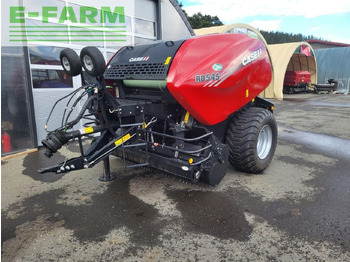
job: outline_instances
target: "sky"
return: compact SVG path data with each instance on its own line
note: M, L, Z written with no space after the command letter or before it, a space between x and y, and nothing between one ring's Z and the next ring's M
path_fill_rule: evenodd
M277 31L296 34L311 35L330 41L350 44L350 0L222 0L179 0L183 5L183 9L190 15L199 12L213 16L217 15L224 24L245 23L261 30L272 31Z

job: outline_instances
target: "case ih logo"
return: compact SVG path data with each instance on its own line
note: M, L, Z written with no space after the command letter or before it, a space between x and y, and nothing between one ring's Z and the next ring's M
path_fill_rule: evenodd
M149 56L145 57L137 57L131 58L130 57L129 62L143 62L148 60L149 58Z
M243 58L242 61L243 66L244 66L254 61L260 57L261 55L262 57L262 50L261 48L253 52L249 55Z

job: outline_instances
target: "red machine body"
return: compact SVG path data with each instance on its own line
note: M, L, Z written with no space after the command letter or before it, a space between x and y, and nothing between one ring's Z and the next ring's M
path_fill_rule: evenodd
M308 85L311 81L311 76L309 72L307 71L286 71L285 77L284 80L284 85L287 86L295 87L298 86L304 86Z
M266 88L271 81L272 75L271 66L268 53L264 45L261 41L242 34L218 34L191 38L185 41L180 47L172 61L167 78L167 87L176 100L193 116L200 122L207 125L214 125L224 120L231 114L249 102Z

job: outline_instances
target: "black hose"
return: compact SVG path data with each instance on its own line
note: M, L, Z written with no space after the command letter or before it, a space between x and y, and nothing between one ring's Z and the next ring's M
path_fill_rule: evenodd
M64 99L70 96L72 96L73 97L77 92L81 90L82 87L74 91L59 99L55 102L53 106L45 123L45 129L48 133L50 131L47 131L47 126L50 119L53 111L57 104Z
M78 123L83 116L85 112L89 106L90 104L93 100L98 98L98 94L94 94L87 99L77 117L77 118L65 124L65 126L61 128L64 129L69 129L73 127L74 125Z
M81 90L84 89L88 91L90 89L94 87L90 84L86 84L88 85L85 85L64 96L56 101L53 106L45 123L45 130L48 132L53 132L47 130L48 128L48 123L50 119L55 108L59 102L68 97L71 96L71 97L66 105L66 108L76 93L77 93ZM64 118L66 110L67 109L65 109L62 120L62 126L63 124Z
M65 115L67 110L68 106L73 98L74 98L74 95L72 95L66 104L65 108L63 113L61 126L65 125L64 124Z
M66 118L64 126L65 125L67 125L68 120L71 114L78 103L87 93L87 91L84 91L75 101L73 105L72 105L68 114ZM63 127L63 124L62 125Z

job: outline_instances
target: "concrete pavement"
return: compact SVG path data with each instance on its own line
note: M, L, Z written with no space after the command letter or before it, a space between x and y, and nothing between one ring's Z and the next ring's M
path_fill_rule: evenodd
M2 162L2 261L350 261L350 95L327 95L297 94L287 95L285 101L275 101L275 116L279 125L279 138L275 156L270 166L260 175L245 174L230 168L220 185L213 187L201 184L192 185L161 173L138 169L125 171L121 160L111 157L112 170L119 177L111 183L100 183L98 178L102 169L101 163L92 169L72 172L64 175L47 174L41 175L35 172L40 167L56 163L79 154L78 146L71 144L49 160L45 159L42 151Z

